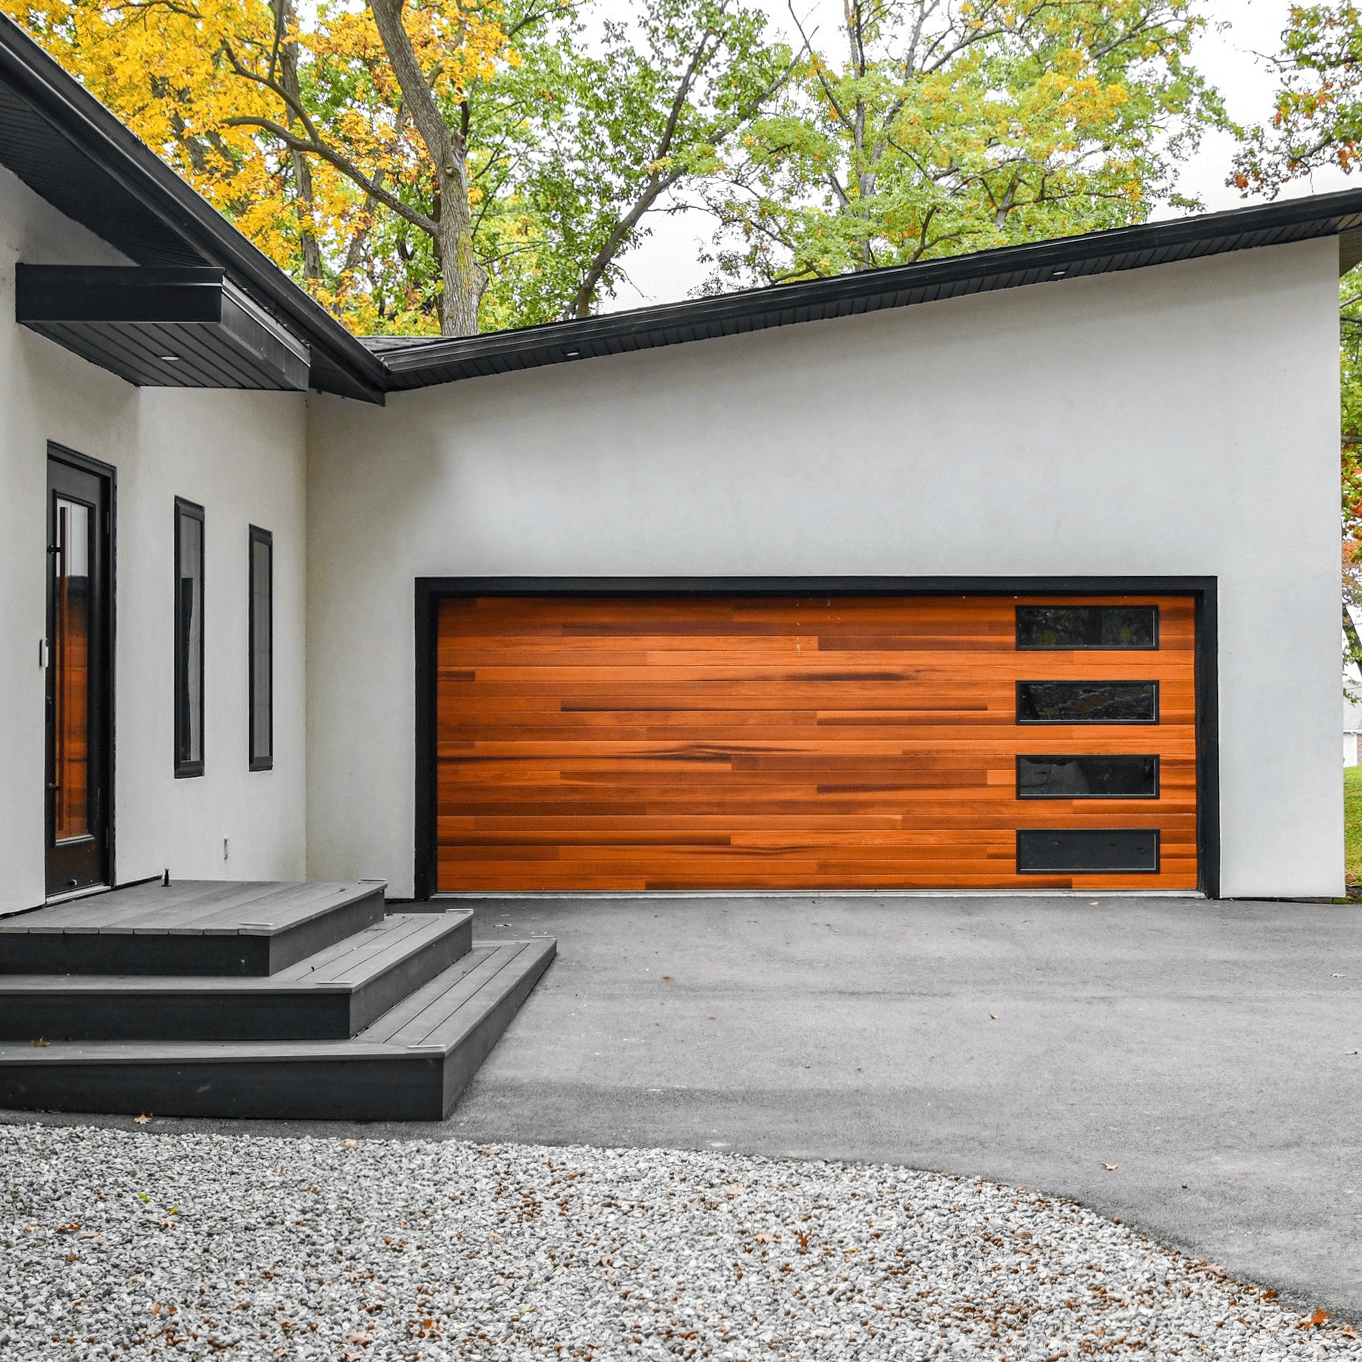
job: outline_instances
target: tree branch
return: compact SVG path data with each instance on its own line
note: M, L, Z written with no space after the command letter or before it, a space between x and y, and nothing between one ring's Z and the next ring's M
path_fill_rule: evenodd
M225 126L256 127L271 134L293 150L315 155L331 164L349 178L368 195L432 237L436 235L437 225L434 219L412 208L387 190L376 180L368 176L351 160L342 153L320 140L300 138L281 125L271 120L252 116L236 116L222 120Z

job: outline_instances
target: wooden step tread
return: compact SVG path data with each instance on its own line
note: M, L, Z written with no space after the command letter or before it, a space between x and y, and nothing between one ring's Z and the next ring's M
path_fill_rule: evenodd
M470 909L459 912L395 914L270 976L244 977L125 975L0 975L0 996L60 992L74 995L150 993L292 993L352 991L442 937L459 930L474 915Z
M385 882L269 882L183 881L168 887L153 883L128 887L0 920L0 975L76 974L80 975L231 976L256 977L275 975L382 920Z
M186 881L166 888L156 884L114 891L0 920L0 936L42 934L272 935L295 928L383 888L380 882L316 883Z
M414 1048L448 1053L458 1044L460 1031L455 1015L485 989L495 993L498 977L539 962L544 969L557 951L553 937L533 940L475 944L467 954L357 1036L341 1040L295 1041L105 1041L55 1042L37 1048L30 1042L0 1042L0 1067L100 1062L121 1064L131 1062L170 1065L189 1063L228 1063L238 1060L267 1060L283 1062L324 1058L383 1058L405 1053ZM412 1000L420 1000L412 1017ZM388 1020L399 1013L396 1026Z
M474 1006L480 994L495 995L497 976L504 971L515 971L521 956L534 950L537 943L528 941L488 946L474 958L459 962L467 967L460 971L447 971L393 1009L370 1028L375 1040L412 1049L448 1051L456 1041L464 1020L464 1009Z
M512 973L542 959L541 973L558 949L553 936L531 941L482 942L363 1031L344 1041L54 1041L40 1048L29 1042L0 1042L0 1065L85 1064L95 1061L111 1064L226 1064L238 1060L296 1061L323 1058L384 1058L418 1049L448 1054L460 1041L455 1015L485 988L496 993L498 975Z

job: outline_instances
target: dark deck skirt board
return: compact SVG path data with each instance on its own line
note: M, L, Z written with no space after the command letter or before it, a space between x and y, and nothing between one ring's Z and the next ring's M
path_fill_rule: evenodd
M209 977L56 975L0 975L0 1041L149 1040L155 1039L193 1041L347 1039L366 1027L412 992L446 970L470 950L473 913L467 910L442 914L396 914L269 977Z
M381 882L305 884L186 881L169 886L140 885L0 920L0 974L118 974L259 977L271 975L383 919L385 885Z
M394 1007L361 1035L345 1041L239 1042L53 1043L45 1048L13 1043L0 1044L0 1106L23 1110L90 1111L284 1119L439 1120L449 1113L466 1083L556 954L555 941L545 938L527 942L474 943L470 953Z

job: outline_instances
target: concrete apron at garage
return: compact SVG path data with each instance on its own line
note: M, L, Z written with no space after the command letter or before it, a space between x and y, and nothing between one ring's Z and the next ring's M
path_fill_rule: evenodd
M719 898L470 900L480 938L557 936L560 953L446 1121L438 1124L231 1123L226 1129L699 1148L895 1163L987 1178L1067 1196L1305 1303L1362 1322L1362 1054L1362 922L1362 907L1114 897L1082 898ZM223 1128L220 1122L158 1120L147 1129Z

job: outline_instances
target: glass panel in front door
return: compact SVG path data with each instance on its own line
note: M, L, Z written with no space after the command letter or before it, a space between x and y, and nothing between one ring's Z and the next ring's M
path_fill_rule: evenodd
M108 538L109 480L55 458L48 459L47 534L46 743L45 784L46 814L46 892L48 897L109 883L109 703Z
M90 698L91 508L59 497L55 499L56 533L53 549L54 591L54 626L51 647L52 688L54 837L59 842L89 835Z

